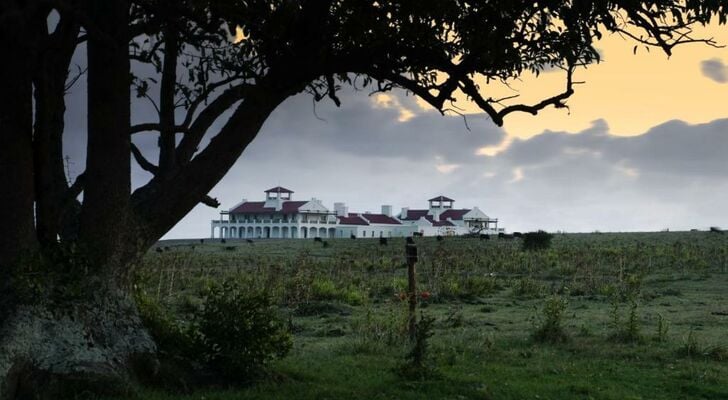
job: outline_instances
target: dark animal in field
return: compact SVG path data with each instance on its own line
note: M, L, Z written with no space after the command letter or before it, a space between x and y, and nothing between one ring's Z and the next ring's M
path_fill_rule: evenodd
M170 247L168 246L164 246L164 250L165 252L170 251Z
M162 253L164 250L160 247L158 247L154 250L158 253Z
M498 236L499 239L511 240L514 239L514 235L511 234L499 233Z
M326 248L329 247L329 243L326 241L322 241L322 247Z
M488 240L490 239L490 235L488 234L480 234L479 236L480 240Z
M314 240L314 242L321 242L323 241L321 237L315 237Z
M388 245L388 239L383 237L380 237L379 240L379 244L384 246Z
M226 239L222 238L224 239L221 239L220 243L225 244L226 243Z
M356 235L353 234L353 232L350 236L351 239L356 239Z
M423 237L423 233L421 232L413 232L412 237Z
M246 239L246 242L250 244L252 244L255 242L251 239Z
M200 244L204 244L204 239L200 239Z
M234 246L226 246L224 249L227 251L235 251L236 249L236 247Z
M714 227L710 227L709 232L713 233L722 234L725 232L718 227L712 226Z
M437 241L443 241L444 239L444 237L440 235L437 235L436 238Z
M516 238L522 238L523 234L520 232L513 232L513 236Z

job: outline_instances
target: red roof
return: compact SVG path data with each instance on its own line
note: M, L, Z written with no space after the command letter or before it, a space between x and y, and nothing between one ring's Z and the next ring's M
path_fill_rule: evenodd
M372 224L390 224L401 225L401 223L394 218L391 217L384 214L370 214L364 213L366 214L362 214L362 217Z
M264 191L264 193L268 193L272 192L277 193L294 193L294 192L288 189L284 188L280 186L278 186Z
M408 210L405 218L401 218L399 219L404 220L411 221L418 220L422 217L426 217L429 211L430 210Z
M308 202L309 201L284 201L280 212L285 213L292 213L297 212L299 208Z
M462 220L464 215L468 213L471 210L467 209L448 209L448 210L440 214L440 220L447 220L447 218L449 218L453 220Z
M339 224L346 225L369 225L369 223L358 214L354 213L349 213L347 217L339 216L337 216L337 217Z
M232 213L246 213L250 214L263 213L294 213L302 206L308 202L304 201L284 201L281 210L276 211L274 207L264 207L265 202L261 201L256 202L245 202L229 212Z
M441 201L439 202L445 201L450 202L454 202L454 200L453 199L440 195L442 196L435 197L431 199L427 200L430 201Z
M430 222L433 226L437 227L442 226L453 226L455 225L450 222L445 220L435 221L431 215L426 215L426 220Z

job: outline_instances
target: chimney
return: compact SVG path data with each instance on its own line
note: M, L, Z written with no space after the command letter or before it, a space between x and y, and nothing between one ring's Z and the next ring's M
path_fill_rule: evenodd
M400 219L405 219L407 218L407 214L409 209L408 207L403 207L401 211Z
M345 206L345 203L337 202L338 203L334 203L334 208L336 216L344 217L348 217L348 207Z
M389 217L393 216L392 215L392 206L390 205L382 205L381 208L381 213Z

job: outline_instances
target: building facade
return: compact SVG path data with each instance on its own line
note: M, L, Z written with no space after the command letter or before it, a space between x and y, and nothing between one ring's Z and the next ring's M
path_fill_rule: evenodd
M413 210L406 208L397 216L392 215L392 206L383 205L380 213L350 213L344 203L334 203L334 212L326 208L320 200L313 198L307 201L297 201L293 199L293 191L280 186L265 190L265 201L249 201L245 199L227 211L220 212L220 218L211 222L211 237L247 239L274 238L382 238L411 236L417 233L424 236L449 235L459 235L471 233L496 233L504 230L497 227L497 219L490 218L476 207L472 209L453 209L454 200L441 196L429 200L429 208Z

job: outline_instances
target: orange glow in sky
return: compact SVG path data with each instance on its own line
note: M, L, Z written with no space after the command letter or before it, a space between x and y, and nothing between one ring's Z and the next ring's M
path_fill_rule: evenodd
M511 114L505 118L504 128L510 138L528 138L547 130L555 131L578 132L588 128L593 120L605 119L613 135L638 135L657 125L676 118L693 124L728 117L728 84L713 81L701 72L701 63L706 60L720 60L724 65L728 65L728 48L714 48L701 43L683 44L673 49L673 54L670 58L658 48L651 48L649 52L643 46L633 55L634 41L615 35L608 35L596 44L602 56L601 62L575 72L575 81L586 81L575 87L576 93L566 102L570 110L549 108L540 112L538 116L520 113ZM559 69L536 76L524 74L521 79L510 84L521 96L514 101L532 103L563 91L565 73ZM720 45L728 45L728 27L715 24L696 30L696 37L708 38L713 37ZM461 96L456 103L468 113L481 113L476 105ZM515 93L501 88L484 97L499 97ZM431 109L425 102L417 101L425 109ZM486 149L481 152L495 151ZM481 81L481 88L486 87Z

